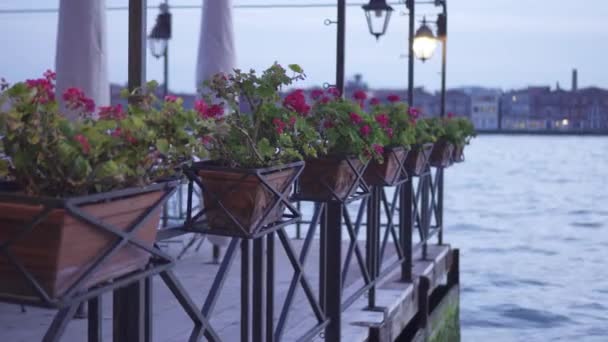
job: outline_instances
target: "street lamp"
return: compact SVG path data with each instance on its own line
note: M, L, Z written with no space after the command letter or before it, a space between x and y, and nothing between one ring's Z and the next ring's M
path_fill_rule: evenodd
M428 59L432 57L437 46L437 39L427 24L426 18L424 18L421 26L416 32L413 43L413 47L414 53L416 57L424 62Z
M169 6L166 1L159 6L160 12L156 18L156 22L148 37L149 44L152 55L157 58L164 57L164 69L163 96L167 95L168 89L168 42L171 37L171 15L169 11Z
M393 8L386 3L386 0L371 0L368 4L362 6L366 16L370 33L375 36L377 40L383 35L384 35L387 29L393 9Z

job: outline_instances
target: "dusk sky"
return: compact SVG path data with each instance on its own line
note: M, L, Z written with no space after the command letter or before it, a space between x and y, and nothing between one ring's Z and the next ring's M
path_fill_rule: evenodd
M555 85L556 81L569 90L572 67L579 69L579 87L596 86L608 88L608 23L608 0L532 0L524 1L502 0L449 0L448 87L476 85L509 89L535 85ZM301 86L318 85L335 80L335 26L325 26L322 21L335 18L335 8L305 9L252 9L236 8L234 14L238 65L242 68L263 69L275 61L285 64L298 63L305 69L309 79ZM57 13L25 14L5 14L1 10L31 8L58 8L58 0L0 0L0 76L12 81L35 77L54 65ZM399 14L405 11L405 5L394 5L396 10L386 35L378 42L368 33L363 11L358 7L348 7L347 12L347 77L360 72L371 87L404 88L407 80L406 52L407 16ZM192 92L195 88L194 73L201 13L200 9L173 9L174 37L170 44L170 86L172 90ZM108 34L110 81L125 84L127 75L127 11L108 11ZM439 50L436 56L427 63L416 62L415 84L435 91L440 85ZM311 3L335 3L329 0L234 0L234 4ZM148 65L148 78L160 80L162 76L162 62L149 56ZM417 5L417 12L434 20L439 9L429 5ZM172 5L199 5L203 0L169 0ZM156 8L148 10L148 26L152 27L157 12ZM128 0L107 0L107 6L125 6ZM150 7L161 1L148 0ZM348 1L354 4L362 1Z

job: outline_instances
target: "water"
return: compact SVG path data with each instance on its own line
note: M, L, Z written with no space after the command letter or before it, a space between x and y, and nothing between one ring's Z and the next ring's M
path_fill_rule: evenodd
M602 341L608 341L608 179L608 137L482 136L467 148L467 161L446 171L446 194L445 205L446 241L461 250L461 315L462 341Z

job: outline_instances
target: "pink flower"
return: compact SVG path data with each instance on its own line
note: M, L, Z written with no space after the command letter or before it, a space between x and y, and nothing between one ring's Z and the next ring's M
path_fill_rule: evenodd
M322 104L326 104L330 102L331 101L329 97L325 96L323 96L320 101Z
M323 126L325 129L329 129L334 127L334 125L332 121L326 120L325 122L324 120Z
M368 136L371 132L371 127L369 125L365 125L361 127L360 130L361 135L365 137L366 136Z
M311 91L311 98L314 100L319 100L324 94L323 90L317 89L315 89Z
M292 117L291 116L289 120L289 124L292 128L294 126L297 120L298 119L294 116L293 116Z
M49 69L47 69L47 70L43 75L49 82L56 79L56 73Z
M373 147L376 153L380 155L382 155L384 152L384 148L383 146L378 144L374 144Z
M409 116L415 120L420 116L420 112L417 108L413 107L410 107L408 111Z
M351 112L349 115L350 117L351 122L355 124L358 124L362 122L362 120L361 116L356 113Z
M380 100L379 99L374 97L375 98L371 98L369 102L370 105L375 106L380 104Z
M361 102L366 100L367 98L367 94L362 90L358 90L354 92L353 97L356 100Z
M303 116L307 116L310 110L310 106L306 103L306 99L303 90L298 89L286 96L283 102L284 107L294 111L299 114Z
M165 103L166 102L174 103L177 102L178 98L177 96L173 95L166 95L164 99Z
M122 129L119 127L115 129L111 134L111 136L116 137L121 137L122 135Z
M385 131L389 138L392 138L394 133L392 128L388 127L389 128L385 128Z
M213 141L213 137L210 135L206 135L201 137L201 141L204 145L208 145Z
M341 92L335 87L331 87L327 89L327 93L331 95L335 98L337 98L341 96Z
M383 113L375 116L375 120L380 126L384 128L388 127L390 118L385 114Z
M90 151L90 145L88 140L85 136L81 134L78 134L74 136L74 140L79 143L84 154L88 154Z
M274 118L273 121L274 126L275 124L275 129L278 134L282 134L286 125L280 118Z
M453 112L448 112L447 115L448 119L451 119L456 116L455 115Z
M123 108L121 104L119 104L114 107L110 106L107 106L99 107L99 118L102 120L122 120L126 118L126 114L124 113Z
M387 100L392 103L394 103L400 101L400 97L399 96L395 94L390 94L392 95L388 95Z

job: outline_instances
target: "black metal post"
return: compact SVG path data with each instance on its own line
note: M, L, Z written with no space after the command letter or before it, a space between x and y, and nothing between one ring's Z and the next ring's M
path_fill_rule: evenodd
M371 186L371 195L367 203L366 245L366 261L371 283L375 282L379 274L379 265L380 225L381 221L380 217L380 202L382 187L378 186ZM372 310L377 306L375 305L376 293L375 284L370 287L368 294L368 309Z
M342 95L344 95L345 61L345 41L346 7L346 0L337 0L337 49L336 72L336 87Z
M241 241L241 342L248 342L250 338L250 326L249 322L250 314L250 277L249 244L249 240L243 238Z
M414 54L413 45L415 29L415 0L407 0L406 4L409 11L409 21L408 44L408 97L407 101L409 106L414 106L414 61L415 57Z
M252 337L253 342L261 342L265 340L265 306L265 294L266 286L265 282L266 278L265 251L265 241L264 237L253 239L253 263L252 268L253 272L252 276L253 280L252 309Z
M325 308L326 316L330 321L325 330L325 341L340 342L341 338L342 289L342 274L341 270L342 264L341 252L342 246L342 215L344 203L333 201L326 203L326 208L325 213L327 221L326 228L326 244L327 251L331 251L331 256L326 258L326 265L327 269L326 278Z
M169 48L167 43L167 47L165 48L164 57L164 64L163 69L164 67L163 74L163 99L168 93L168 61L169 55L168 50Z
M413 214L413 185L412 178L408 176L408 180L402 184L400 191L399 206L399 210L400 242L405 258L404 262L402 263L401 276L401 280L405 282L412 282L412 255L413 257L412 242Z
M420 229L423 237L422 248L422 259L426 260L428 252L428 242L430 226L430 218L431 212L429 207L431 202L429 201L431 188L429 182L430 184L431 171L427 170L424 175L420 177L421 188L421 199L420 204L421 208L420 213L421 217L419 230Z
M118 289L114 292L113 305L113 334L115 342L141 342L145 341L146 335L145 329L146 311L145 280L140 280L126 287ZM128 40L129 44L128 53L128 87L130 91L143 86L146 82L146 12L147 0L129 0L129 13ZM136 99L130 99L131 102Z
M102 342L102 321L102 297L101 295L88 300L88 342Z
M442 60L441 83L441 110L440 114L442 118L446 116L446 79L447 57L447 0L441 2L443 12L442 10L443 18L443 24L444 36L440 37L442 42ZM438 211L437 220L437 226L439 227L438 236L438 244L443 244L443 211L444 189L444 168L437 168L436 180L438 189L437 198L437 206L436 210Z

